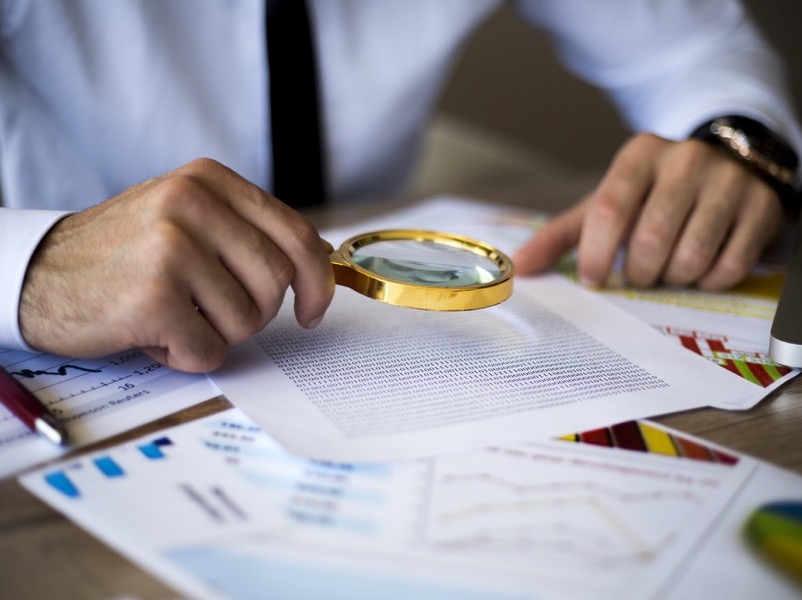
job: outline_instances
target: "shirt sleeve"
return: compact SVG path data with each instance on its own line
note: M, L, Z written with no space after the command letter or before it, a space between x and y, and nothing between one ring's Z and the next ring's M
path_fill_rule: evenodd
M518 0L518 8L528 20L546 30L553 38L558 55L574 73L607 92L633 130L648 131L669 139L684 139L700 124L718 116L737 114L757 119L786 139L802 157L802 133L795 117L786 84L783 63L737 0L620 0L614 3L585 0Z
M0 271L0 347L32 351L21 335L18 316L20 296L25 275L29 261L42 239L55 223L70 213L61 211L31 210L0 208L0 257L2 257L2 267Z

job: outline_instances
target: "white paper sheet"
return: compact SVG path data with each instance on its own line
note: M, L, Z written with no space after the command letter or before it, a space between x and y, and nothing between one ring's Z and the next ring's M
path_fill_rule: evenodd
M553 441L510 445L400 463L344 463L304 460L287 454L237 409L25 475L21 481L29 490L191 598L385 598L389 599L610 598L648 598L675 581L683 564L755 467L754 462L742 457L725 464Z
M681 572L665 597L674 600L685 600L689 598L726 598L730 600L745 599L798 600L802 595L802 589L797 578L772 563L749 545L744 534L744 526L752 513L764 504L779 501L802 501L802 477L796 474L765 463L760 463L741 493L735 497L695 556Z
M718 408L743 410L753 407L770 392L797 375L800 371L776 364L768 355L769 334L777 300L735 292L724 294L705 293L694 290L675 290L661 289L650 291L618 290L612 289L605 293L606 298L631 314L651 324L662 333L691 351L720 366L734 377L739 377L753 384L759 392L739 399L723 397L712 398L710 404ZM776 274L758 273L752 275L752 280L775 278Z
M440 313L399 308L362 297L349 289L339 289L323 323L313 331L302 330L293 319L291 299L267 328L234 350L225 366L211 377L225 395L295 454L339 460L383 460L421 456L589 429L629 420L705 406L718 400L740 404L753 402L764 390L699 358L600 297L571 284L558 275L516 279L513 297L501 305L480 311ZM451 201L423 207L412 218L408 212L364 225L369 228L417 226L436 228L447 214L462 214ZM452 223L458 232L486 240L489 236L467 226ZM353 233L353 229L326 236L335 241ZM513 226L519 239L528 235L520 226ZM485 220L484 233L489 234L493 223Z
M734 376L740 377L763 389L739 400L729 397L711 399L711 405L725 409L748 409L799 372L776 364L768 355L770 330L783 279L783 272L760 264L737 289L721 293L707 292L695 289L675 289L660 287L645 290L629 288L622 284L620 274L613 274L606 288L596 293L657 329L671 339L725 369ZM442 197L358 226L332 232L329 239L336 242L365 228L392 227L424 227L451 231L481 239L511 254L547 221L544 214L518 207L508 207L451 197ZM568 259L560 269L568 279L575 281L573 260Z
M67 426L72 448L105 438L219 395L217 388L203 375L193 375L177 372L160 365L138 350L126 351L100 359L86 360L69 359L49 354L33 354L9 350L0 350L0 365L49 407ZM69 449L56 446L30 430L0 404L0 477L4 477L41 462L60 455Z

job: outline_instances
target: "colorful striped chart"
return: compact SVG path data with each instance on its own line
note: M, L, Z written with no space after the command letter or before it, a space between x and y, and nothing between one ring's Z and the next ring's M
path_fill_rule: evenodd
M612 447L636 451L729 465L737 464L737 457L681 436L667 432L644 421L628 421L607 428L603 428L562 436L559 439L605 447Z
M769 560L782 567L802 581L802 501L781 501L764 505L755 510L745 524L744 531L746 537L759 553Z
M733 373L755 384L766 388L789 373L792 369L777 364L766 355L758 352L746 352L734 350L728 347L728 336L712 334L693 330L685 330L672 327L664 327L663 333L677 338L685 348L716 363Z

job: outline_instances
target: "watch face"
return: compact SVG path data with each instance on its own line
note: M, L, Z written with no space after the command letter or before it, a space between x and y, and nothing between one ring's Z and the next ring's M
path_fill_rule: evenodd
M760 123L750 119L744 118L732 118L732 125L744 132L745 136L749 139L751 145L765 155L774 159L781 164L792 168L796 168L798 163L798 159L791 147L772 131Z
M798 165L798 157L787 143L762 124L749 118L738 116L728 116L715 119L710 124L707 135L698 136L711 141L716 141L738 154L740 158L748 163L764 175L772 178L783 185L791 185L795 182Z

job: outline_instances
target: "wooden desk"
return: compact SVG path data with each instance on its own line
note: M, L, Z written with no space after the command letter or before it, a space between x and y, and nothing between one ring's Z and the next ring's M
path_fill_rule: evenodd
M176 598L174 592L29 494L14 479L0 480L0 597L19 599L72 598L86 600L128 597L145 600ZM753 409L745 412L730 412L711 409L703 409L658 418L660 422L802 474L802 378L790 382ZM230 404L223 398L217 398L99 445L107 445L228 408ZM365 217L376 208L361 207L334 211L320 211L312 217L323 228ZM548 209L564 204L567 198L576 198L576 190L566 189L564 184L559 190L537 186L537 205ZM517 203L532 195L532 187L523 195L520 190L495 194L496 199Z

